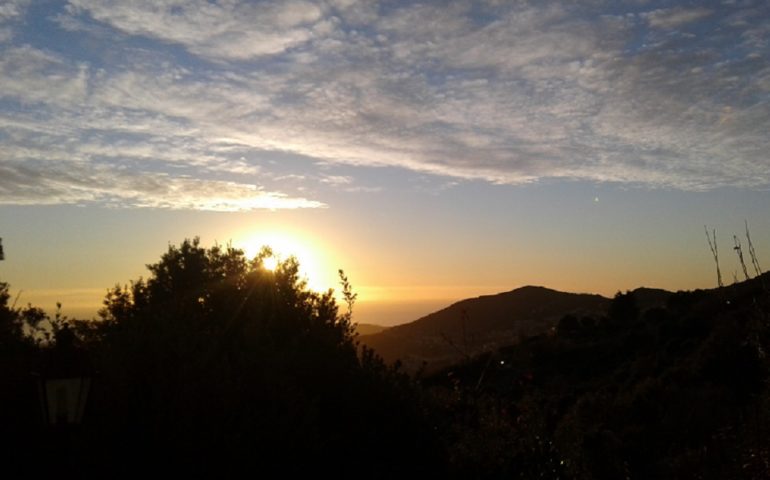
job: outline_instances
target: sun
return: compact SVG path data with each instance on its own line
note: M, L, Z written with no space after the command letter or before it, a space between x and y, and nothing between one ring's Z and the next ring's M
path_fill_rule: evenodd
M273 255L264 259L263 267L273 271L280 262L293 256L298 260L300 268L300 274L307 283L309 288L316 291L324 291L335 286L334 282L336 270L330 268L326 261L328 256L323 249L306 237L301 236L286 232L274 231L264 231L244 235L241 240L234 242L237 247L242 248L249 259L254 258L265 245L272 250Z
M267 257L263 260L263 267L267 269L268 270L272 271L276 269L279 263L279 259L274 254L273 256Z

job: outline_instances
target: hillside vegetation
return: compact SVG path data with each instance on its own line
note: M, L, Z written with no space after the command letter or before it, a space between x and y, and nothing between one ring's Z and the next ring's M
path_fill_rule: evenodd
M425 351L442 361L447 348L457 351L453 364L412 377L381 360L370 348L357 343L352 318L355 297L345 276L341 276L347 309L340 310L331 293L311 292L299 278L297 262L287 259L274 272L264 268L262 255L248 261L238 249L204 248L195 240L171 247L149 270L149 277L108 291L100 321L73 321L57 314L53 319L34 307L13 306L8 285L0 282L0 422L10 442L0 455L8 479L51 474L71 478L162 476L280 475L290 477L332 475L336 478L484 478L563 479L770 478L770 358L770 274L720 289L673 293L643 288L607 299L593 295L566 294L540 287L527 287L498 295L463 301L413 323L368 336L425 348L426 337L441 347ZM40 414L37 379L56 369L52 361L65 350L89 367L94 382L81 426L48 429Z
M705 291L681 292L669 295L663 306L641 309L633 293L619 294L611 303L606 315L595 317L564 316L553 333L529 337L516 344L480 356L427 378L423 385L444 401L453 471L460 477L482 478L489 477L610 479L625 478L770 478L770 391L768 387L769 306L768 287L770 276L766 275L731 287Z
M607 308L611 300L598 295L565 293L542 287L528 286L503 293L464 300L412 322L394 327L380 333L359 336L361 343L373 349L388 362L400 361L406 369L413 372L423 368L433 371L495 348L515 343L524 337L547 332L565 315L571 314L579 317L602 314Z

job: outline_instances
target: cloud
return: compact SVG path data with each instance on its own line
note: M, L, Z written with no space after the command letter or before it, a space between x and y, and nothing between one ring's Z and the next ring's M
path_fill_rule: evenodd
M660 9L645 13L643 16L647 19L651 27L655 28L668 29L676 28L682 25L697 21L714 13L710 9L702 8L693 8L689 9L681 8L673 8L671 9Z
M0 44L10 41L13 37L14 33L14 23L18 22L19 18L23 17L29 5L31 0L5 0L0 6Z
M336 0L325 2L175 2L72 0L67 8L50 12L49 28L65 30L87 48L49 44L30 34L28 43L4 45L0 59L0 166L28 186L19 191L5 182L3 202L121 202L133 206L223 209L262 208L270 204L320 207L321 202L277 192L289 186L357 189L354 170L345 169L346 176L311 170L317 165L390 166L459 179L478 179L500 184L518 184L550 179L572 179L697 190L728 186L759 188L770 186L770 139L765 132L770 121L769 5L758 1L691 9L649 2L622 9L563 2L434 2L390 4ZM99 182L56 184L54 163L63 162L109 186L105 191L93 186ZM306 159L302 173L264 161L277 155ZM174 191L153 188L153 175Z
M193 53L212 58L246 59L279 53L308 41L313 36L312 27L321 16L322 12L318 5L306 1L296 0L254 3L250 2L166 1L144 0L125 1L121 0L70 0L68 13L75 16L85 14L130 35L145 36L184 45Z
M353 178L349 176L333 175L327 175L322 177L320 181L327 184L335 186L345 186L349 185L353 183Z
M321 202L265 189L243 177L270 179L259 166L243 157L244 146L212 133L201 132L202 127L193 123L209 116L216 122L218 108L237 116L238 93L232 98L233 108L228 109L224 96L208 105L206 101L218 96L218 92L208 91L208 97L201 98L200 84L194 83L184 88L174 88L163 78L132 74L110 76L81 65L75 67L53 54L27 46L7 49L0 63L0 98L18 102L12 111L0 111L0 131L4 147L0 159L0 204L61 204L97 203L115 206L228 211L257 209L320 208L326 206ZM196 98L197 110L188 108L192 98ZM165 87L172 95L161 101Z
M70 162L49 162L41 164L36 162L13 163L5 162L0 165L0 204L23 205L78 204L98 203L121 208L143 208L189 209L226 212L261 209L325 208L321 202L291 197L281 193L264 191L255 185L224 181L199 179L148 172L125 171L107 166L83 164Z
M0 7L0 21L5 22L16 19L18 17L23 15L31 0L7 0Z
M11 47L5 50L0 58L1 88L0 97L17 99L27 103L66 104L73 104L81 101L85 98L86 86L87 66L83 63L73 64L51 53L26 45L18 47Z

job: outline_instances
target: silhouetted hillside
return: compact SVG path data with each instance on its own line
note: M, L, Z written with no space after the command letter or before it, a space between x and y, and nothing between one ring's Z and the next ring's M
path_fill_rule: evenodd
M444 401L447 430L456 436L450 448L451 470L457 478L564 478L587 479L646 478L731 478L770 479L770 390L768 386L770 330L770 274L725 288L672 293L647 289L617 295L609 305L607 316L559 321L559 328L546 335L537 335L438 372L425 380L424 386Z
M632 291L637 304L642 311L652 308L665 306L668 299L675 293L665 290L652 288L640 287Z
M430 369L448 365L481 352L517 342L520 337L546 332L566 314L581 316L604 313L609 305L610 300L599 295L566 293L541 287L527 286L508 292L464 300L410 323L394 327L377 334L360 336L361 343L373 349L387 361L401 360L408 369L419 368L425 361Z
M354 328L356 333L360 335L370 335L382 332L390 328L390 327L372 324L360 323L358 324L354 324Z

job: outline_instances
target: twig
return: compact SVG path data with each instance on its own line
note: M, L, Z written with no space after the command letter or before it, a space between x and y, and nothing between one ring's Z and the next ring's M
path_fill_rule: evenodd
M470 359L470 355L465 351L454 343L451 339L446 333L442 332L440 332L440 336L452 347L459 353L464 357L465 361L469 361Z
M716 266L718 285L719 288L723 287L722 277L719 265L718 250L716 238L715 229L712 231L713 241L710 235L706 226L704 228L709 246L713 255Z
M746 280L750 279L748 273L745 263L743 255L742 248L740 241L736 235L734 235L734 246L733 248L736 252Z
M752 242L750 236L749 228L747 220L745 220L746 236L748 244L749 252L753 267L757 276L762 276L762 271L756 255L756 253Z
M480 375L476 384L475 389L477 391L480 389L486 373L492 361L494 356L492 352L490 352L489 355L488 361L487 361L485 366Z
M23 291L24 290L19 290L19 292L17 294L11 307L12 310L15 310L16 305Z

